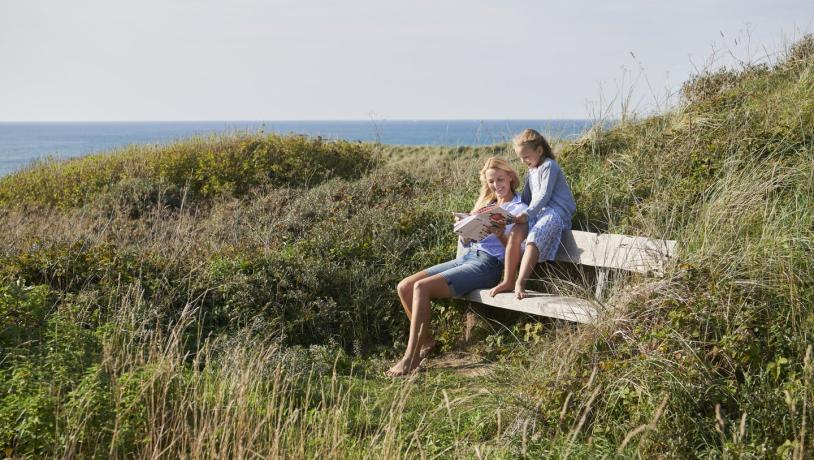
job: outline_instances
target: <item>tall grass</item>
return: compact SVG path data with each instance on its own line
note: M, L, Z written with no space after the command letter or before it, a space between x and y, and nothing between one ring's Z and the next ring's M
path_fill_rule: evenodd
M99 338L101 362L86 369L81 381L54 407L54 442L41 452L64 459L78 456L160 458L406 458L436 456L460 458L512 451L514 434L501 433L487 414L478 414L485 408L496 410L496 395L440 387L421 376L392 381L369 375L367 368L356 369L346 355L319 346L304 350L282 347L278 339L259 339L250 333L202 340L193 354L185 342L189 329L195 329L201 311L193 304L188 304L173 324L157 329L155 314L138 285L127 286L121 300ZM477 424L466 422L473 410ZM511 423L511 411L505 411L507 422ZM431 394L415 395L435 388Z
M709 456L804 458L810 454L812 434L804 415L813 399L810 358L814 320L814 267L809 256L814 242L814 214L813 191L814 126L806 109L814 92L810 79L812 39L808 37L778 63L702 76L685 86L685 104L672 113L605 132L598 131L565 149L563 159L564 169L577 177L575 190L581 216L591 227L623 233L678 239L681 250L664 279L620 278L606 304L614 313L601 323L555 339L532 360L530 368L513 378L547 389L531 396L539 420L556 421L556 437L579 425L583 442L617 445L619 454L686 457Z

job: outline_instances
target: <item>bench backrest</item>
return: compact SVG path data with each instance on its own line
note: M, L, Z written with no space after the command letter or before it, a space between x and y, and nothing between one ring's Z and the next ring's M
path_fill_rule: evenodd
M664 240L613 234L597 234L589 232L571 230L564 232L559 250L556 256L556 260L597 267L617 269L642 273L662 274L666 260L673 256L676 244L675 240Z
M663 274L665 261L674 255L676 241L655 239L614 234L598 234L584 231L568 230L563 233L560 247L556 256L555 260L602 268L615 269L644 273ZM458 255L462 255L463 249L459 242L458 249ZM540 262L546 261L541 258Z

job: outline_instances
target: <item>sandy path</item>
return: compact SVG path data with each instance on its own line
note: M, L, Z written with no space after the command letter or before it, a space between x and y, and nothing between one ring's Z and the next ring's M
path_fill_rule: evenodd
M495 365L479 356L463 352L451 352L429 359L425 364L424 368L428 370L445 370L454 371L456 374L467 377L480 377L489 374Z

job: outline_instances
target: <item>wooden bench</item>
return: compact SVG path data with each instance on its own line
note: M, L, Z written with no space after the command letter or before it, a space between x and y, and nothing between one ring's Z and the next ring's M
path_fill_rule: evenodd
M521 300L516 299L513 292L499 294L493 298L489 296L489 290L476 290L460 298L501 308L583 323L593 322L598 316L598 299L602 298L611 271L616 270L659 275L663 274L665 261L674 254L676 242L672 240L664 240L613 234L598 234L580 231L566 231L563 235L560 247L555 260L597 268L594 299L561 296L532 291L527 291L530 296ZM459 243L458 254L462 254L463 248Z

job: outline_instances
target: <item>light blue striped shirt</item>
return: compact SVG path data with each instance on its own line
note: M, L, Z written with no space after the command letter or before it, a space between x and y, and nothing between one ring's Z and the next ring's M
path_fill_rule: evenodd
M471 248L482 250L497 258L498 260L503 261L505 257L505 248L498 237L493 234L489 234L488 236L479 242L472 243ZM514 216L518 216L524 212L528 207L523 203L520 195L515 193L514 198L510 201L500 206ZM514 224L506 225L505 232L507 236Z

